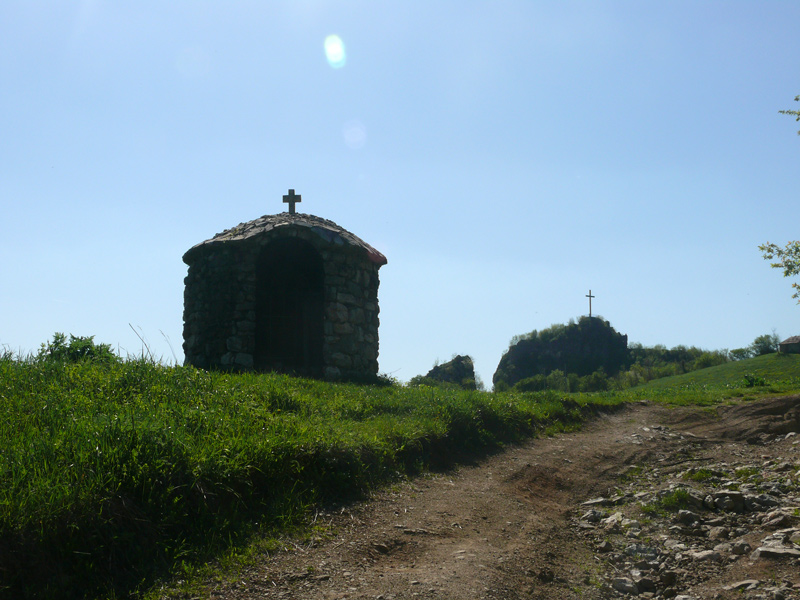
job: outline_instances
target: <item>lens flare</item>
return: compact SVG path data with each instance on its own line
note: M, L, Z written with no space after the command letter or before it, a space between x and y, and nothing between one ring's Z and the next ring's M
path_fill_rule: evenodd
M331 67L337 69L346 65L346 56L344 43L338 35L330 35L325 38L324 47L326 58Z
M365 126L359 120L352 120L345 123L343 127L343 135L346 146L354 150L363 148L367 140L367 134Z

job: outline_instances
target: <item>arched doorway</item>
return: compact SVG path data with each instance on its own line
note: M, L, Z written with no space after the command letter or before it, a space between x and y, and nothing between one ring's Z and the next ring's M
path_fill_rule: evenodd
M321 376L323 368L323 353L324 271L322 259L318 251L309 243L296 238L283 238L267 244L260 253L257 266L257 291L255 352L254 361L256 369L264 371L271 370L314 376Z

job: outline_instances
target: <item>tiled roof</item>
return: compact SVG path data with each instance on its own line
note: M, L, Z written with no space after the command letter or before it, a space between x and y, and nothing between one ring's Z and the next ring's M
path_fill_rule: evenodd
M342 245L346 244L364 249L372 261L380 265L386 264L387 260L384 255L362 240L333 222L313 215L299 213L293 214L284 212L274 215L265 215L255 220L243 223L217 234L213 237L194 246L185 253L183 257L184 263L191 264L199 254L200 249L209 247L214 244L240 241L269 232L277 228L291 226L308 228L330 243Z

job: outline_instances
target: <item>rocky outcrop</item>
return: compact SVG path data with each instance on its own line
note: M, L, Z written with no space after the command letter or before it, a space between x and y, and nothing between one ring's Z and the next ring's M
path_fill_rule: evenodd
M619 333L606 321L598 317L583 317L577 323L555 326L541 332L534 332L514 342L502 357L493 377L495 388L510 387L522 380L538 375L546 376L555 370L585 376L601 369L608 375L615 375L628 360L627 336Z
M435 366L422 378L415 378L412 383L428 383L437 382L441 383L452 384L467 390L476 390L477 388L473 361L470 356L457 355L448 362Z

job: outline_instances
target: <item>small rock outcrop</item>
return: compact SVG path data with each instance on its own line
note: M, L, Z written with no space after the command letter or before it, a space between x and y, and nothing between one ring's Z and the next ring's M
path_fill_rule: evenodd
M411 380L412 385L428 384L426 385L449 384L469 390L477 390L477 386L473 360L470 356L457 355L448 362L435 366L424 376L418 376Z

